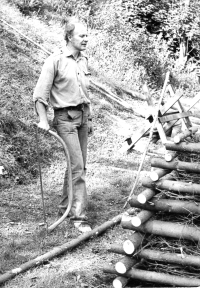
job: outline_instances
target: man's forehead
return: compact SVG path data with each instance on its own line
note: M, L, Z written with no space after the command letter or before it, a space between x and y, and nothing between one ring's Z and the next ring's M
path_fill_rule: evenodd
M81 33L79 32L83 33L81 32L86 33L87 33L87 29L86 25L85 25L82 23L76 23L75 26L74 33Z

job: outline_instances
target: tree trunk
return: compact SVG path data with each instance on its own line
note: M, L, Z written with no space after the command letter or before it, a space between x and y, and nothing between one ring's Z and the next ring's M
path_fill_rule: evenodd
M142 185L149 188L163 190L171 191L190 194L194 194L199 195L200 193L200 184L190 183L186 183L179 181L175 181L162 179L156 182L154 182L148 177L146 177L142 179Z
M165 199L157 200L159 199L154 197L150 202L148 202L144 203L146 204L141 204L137 201L136 197L132 197L129 203L132 207L134 207L151 211L160 211L178 214L191 214L189 213L200 215L200 206L193 201L183 201L177 200Z
M151 161L151 165L152 167L156 167L164 169L178 170L182 170L187 172L196 173L200 173L200 164L198 163L192 163L175 160L171 161L172 162L167 162L163 159L157 158L153 158ZM176 145L175 143L174 145Z
M194 278L189 278L181 276L172 275L168 274L155 272L151 271L147 271L135 268L133 268L123 275L125 276L124 277L135 279L137 279L153 283L157 283L175 286L176 287L196 287L200 286L200 279ZM114 267L110 265L104 265L103 270L105 273L116 274L116 271Z
M200 241L200 229L197 228L192 226L175 223L165 221L154 220L150 220L144 224L138 227L133 227L131 222L130 220L128 221L124 221L122 222L122 226L123 228L141 232L144 233L148 233L162 236L175 238L180 239L185 239L193 241Z
M167 150L178 151L182 152L197 153L197 154L200 153L200 143L187 143L183 142L178 144L170 143L165 143L165 146Z

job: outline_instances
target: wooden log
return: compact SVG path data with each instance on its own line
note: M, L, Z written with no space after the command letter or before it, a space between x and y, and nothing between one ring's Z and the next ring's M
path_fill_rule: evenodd
M178 151L182 152L195 153L200 153L200 143L187 143L183 142L178 144L171 143L167 142L169 143L165 143L165 146L167 150Z
M129 280L130 279L122 276L119 276L117 277L113 280L113 287L116 288L122 288L126 287L127 283L128 285Z
M156 190L150 189L148 188L146 189L137 196L137 198L138 202L142 203L142 204L146 202L156 195ZM164 179L170 179L170 180L175 178L174 171L172 172L171 173L164 176L163 175Z
M125 277L133 279L137 279L148 282L161 284L170 285L177 287L196 287L200 286L200 279L196 278L189 278L181 276L172 275L164 273L160 273L156 272L143 270L136 268L131 268L128 272L124 274L124 278ZM103 272L111 274L116 274L116 271L114 267L110 265L104 265L103 270Z
M145 203L150 199L155 196L156 192L155 190L147 188L148 189L146 189L138 195L137 196L137 201L142 204Z
M168 253L160 251L148 249L144 249L138 253L137 256L140 258L148 259L149 260L163 262L167 263L176 264L187 266L191 266L198 267L200 268L200 257L198 256L188 255L184 254Z
M165 155L164 159L165 157L165 161L169 162L176 158L177 156L177 152L173 151L166 151Z
M138 263L138 260L135 258L133 258L129 256L124 256L124 257L117 261L116 265L115 263L115 268L118 273L120 274L124 274L129 270L137 263Z
M132 217L131 222L134 227L138 227L150 219L154 214L153 212L145 210L143 210L135 216Z
M144 204L139 203L136 198L137 197L132 197L129 203L132 207L143 209L155 212L157 211L161 211L166 212L178 214L191 214L189 213L200 215L200 206L199 204L194 202L195 201L183 201L179 200L163 199L159 199L155 197L149 202L147 202Z
M200 269L200 257L198 256L188 255L184 253L185 254L170 253L156 250L148 249L142 249L139 253L138 250L139 246L137 249L135 249L131 256L134 256L135 252L138 258L151 260L154 261L164 262L166 263L177 264L186 266L190 266L199 267ZM115 251L119 254L123 255L127 255L127 253L123 249L121 244L115 244L114 246L112 245L114 249L109 249L108 251L115 253ZM121 253L118 253L120 251Z
M191 183L187 183L179 181L175 181L162 179L156 182L153 182L149 177L146 177L142 178L142 184L144 187L148 187L148 188L165 190L170 191L193 194L199 195L200 193L200 184Z
M132 235L128 237L128 239L124 241L123 246L123 250L126 254L131 255L139 248L142 243L145 237L144 234L136 232Z
M131 221L124 221L121 223L123 228L141 232L144 233L148 233L162 236L175 238L180 239L185 239L193 241L200 241L200 229L196 227L194 227L190 225L183 225L181 224L164 221L154 220L149 220L149 221L138 227L133 227Z
M120 244L114 243L110 245L110 246L107 250L109 251L107 252L112 252L112 253L125 255L124 249L123 248L123 244Z
M191 128L184 131L183 132L176 135L175 135L173 140L175 141L173 142L177 144L181 142L186 138L190 136L191 136L198 131L198 128L196 127L191 127Z
M151 170L150 177L152 181L157 181L164 176L170 173L171 171L172 170L164 169L156 169L152 171Z
M178 170L182 170L187 172L196 173L200 173L200 164L198 163L192 163L175 160L174 160L170 162L166 162L165 160L158 158L155 158L151 159L151 165L152 167L156 167L164 169ZM176 145L175 143L174 145Z
M196 256L184 254L170 253L156 250L148 249L142 249L138 252L138 248L133 251L130 255L132 256L136 253L136 257L143 259L143 258L149 260L163 262L167 263L176 264L187 266L191 266L198 267L200 268L200 256ZM115 253L115 250L119 254L123 255L127 255L127 253L123 249L121 244L116 244L115 245L111 245L114 249L109 248L111 249L107 250Z

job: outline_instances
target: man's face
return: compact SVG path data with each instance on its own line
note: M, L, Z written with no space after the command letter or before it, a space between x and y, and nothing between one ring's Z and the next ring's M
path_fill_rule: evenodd
M78 24L75 24L75 28L73 32L73 34L70 39L69 39L72 45L76 50L81 51L85 50L87 45L88 40L88 36L87 29L83 24L76 23Z

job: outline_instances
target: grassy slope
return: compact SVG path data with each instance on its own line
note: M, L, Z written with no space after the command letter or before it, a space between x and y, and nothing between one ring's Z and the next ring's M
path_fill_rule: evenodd
M129 113L122 111L119 107L108 102L93 91L89 91L94 109L94 121L95 133L89 142L88 165L88 188L89 200L88 215L92 226L95 227L121 212L125 197L129 194L135 173L133 171L139 166L139 159L137 155L133 155L121 156L118 151L129 127L135 131L139 125L138 120ZM42 220L39 180L28 185L15 186L15 182L11 181L7 189L2 189L0 196L0 214L2 215L1 232L0 236L2 244L0 248L1 259L0 264L0 273L7 271L65 242L77 237L77 233L67 220L50 235L45 238L38 225ZM31 146L34 138L30 125L33 118L32 104L31 100L33 88L36 82L44 57L43 53L34 48L14 32L1 25L2 45L0 47L4 62L2 75L4 80L3 93L7 100L4 107L5 113L10 113L10 107L14 107L10 119L9 131L3 131L5 139L1 144L7 147L10 137L19 131L23 133L20 138L22 147L21 151ZM100 269L104 263L112 261L113 255L106 253L106 249L111 243L120 241L129 232L125 232L120 229L114 229L102 237L87 243L58 259L52 261L42 267L37 268L17 277L5 285L5 287L83 287L107 287L112 283L112 277L103 275ZM65 166L61 151L56 150L51 163L47 168L43 169L43 176L47 214L49 224L56 219L57 207L62 188L63 170ZM34 37L48 48L47 42L42 43L43 36L49 39L49 28L35 20L26 19L21 17L18 12L4 3L4 16L8 22L16 26L21 30L31 35L31 27L35 26ZM50 147L57 148L56 144L46 137L41 137L50 152ZM135 101L133 105L139 109L143 108L143 104ZM25 135L31 131L29 135L29 143L25 142ZM14 176L20 177L22 169L18 175L14 169ZM1 159L9 166L3 157ZM29 30L24 27L24 22ZM5 127L9 127L7 121ZM52 118L51 112L48 117ZM52 35L56 36L52 30Z
M130 192L140 160L139 154L135 153L127 155L120 155L119 150L125 135L131 130L135 131L143 125L144 120L135 117L130 113L111 103L91 89L90 94L94 110L94 121L95 135L90 138L88 148L87 183L89 198L88 214L92 227L96 227L121 212L126 197ZM2 220L0 228L0 240L2 244L0 248L0 273L3 273L41 254L78 236L68 219L54 231L51 235L45 236L39 225L42 221L42 213L39 180L33 181L27 185L15 186L16 176L20 178L23 171L26 175L26 166L17 175L14 169L14 179L6 189L1 189L0 200L0 213ZM30 126L33 116L31 96L43 61L45 57L43 53L33 47L12 31L1 25L1 44L0 46L1 56L4 62L2 72L3 96L0 101L4 101L4 111L10 114L10 126L6 122L4 134L5 140L2 147L8 147L10 136L15 136L16 131L20 132L19 139L22 146L20 152L27 148L35 153L35 142L33 132ZM118 227L108 231L104 236L91 240L70 252L41 266L28 271L5 284L7 288L20 287L24 288L31 287L52 287L61 288L66 287L70 288L87 287L111 288L113 277L102 273L101 269L105 263L114 262L117 257L111 253L107 253L106 249L113 243L121 243L130 232ZM51 163L43 168L43 176L45 195L45 203L48 223L52 223L57 215L57 205L59 201L62 189L62 181L65 164L62 158L62 152L58 148L58 144L49 137L41 135L41 145L46 152L44 159L54 150ZM53 50L57 42L61 42L61 29L57 26L47 27L36 19L25 19L15 10L4 3L3 10L5 19L38 42L44 45L46 49ZM128 99L137 111L146 110L146 104ZM17 161L12 158L6 159L0 156L4 161L9 167L9 161ZM147 156L144 170L149 170L149 160ZM51 110L48 117L52 119ZM25 109L23 104L15 105L26 102ZM143 144L139 141L138 148ZM11 114L10 107L14 107ZM29 137L25 142L27 133ZM35 168L37 163L35 157Z

